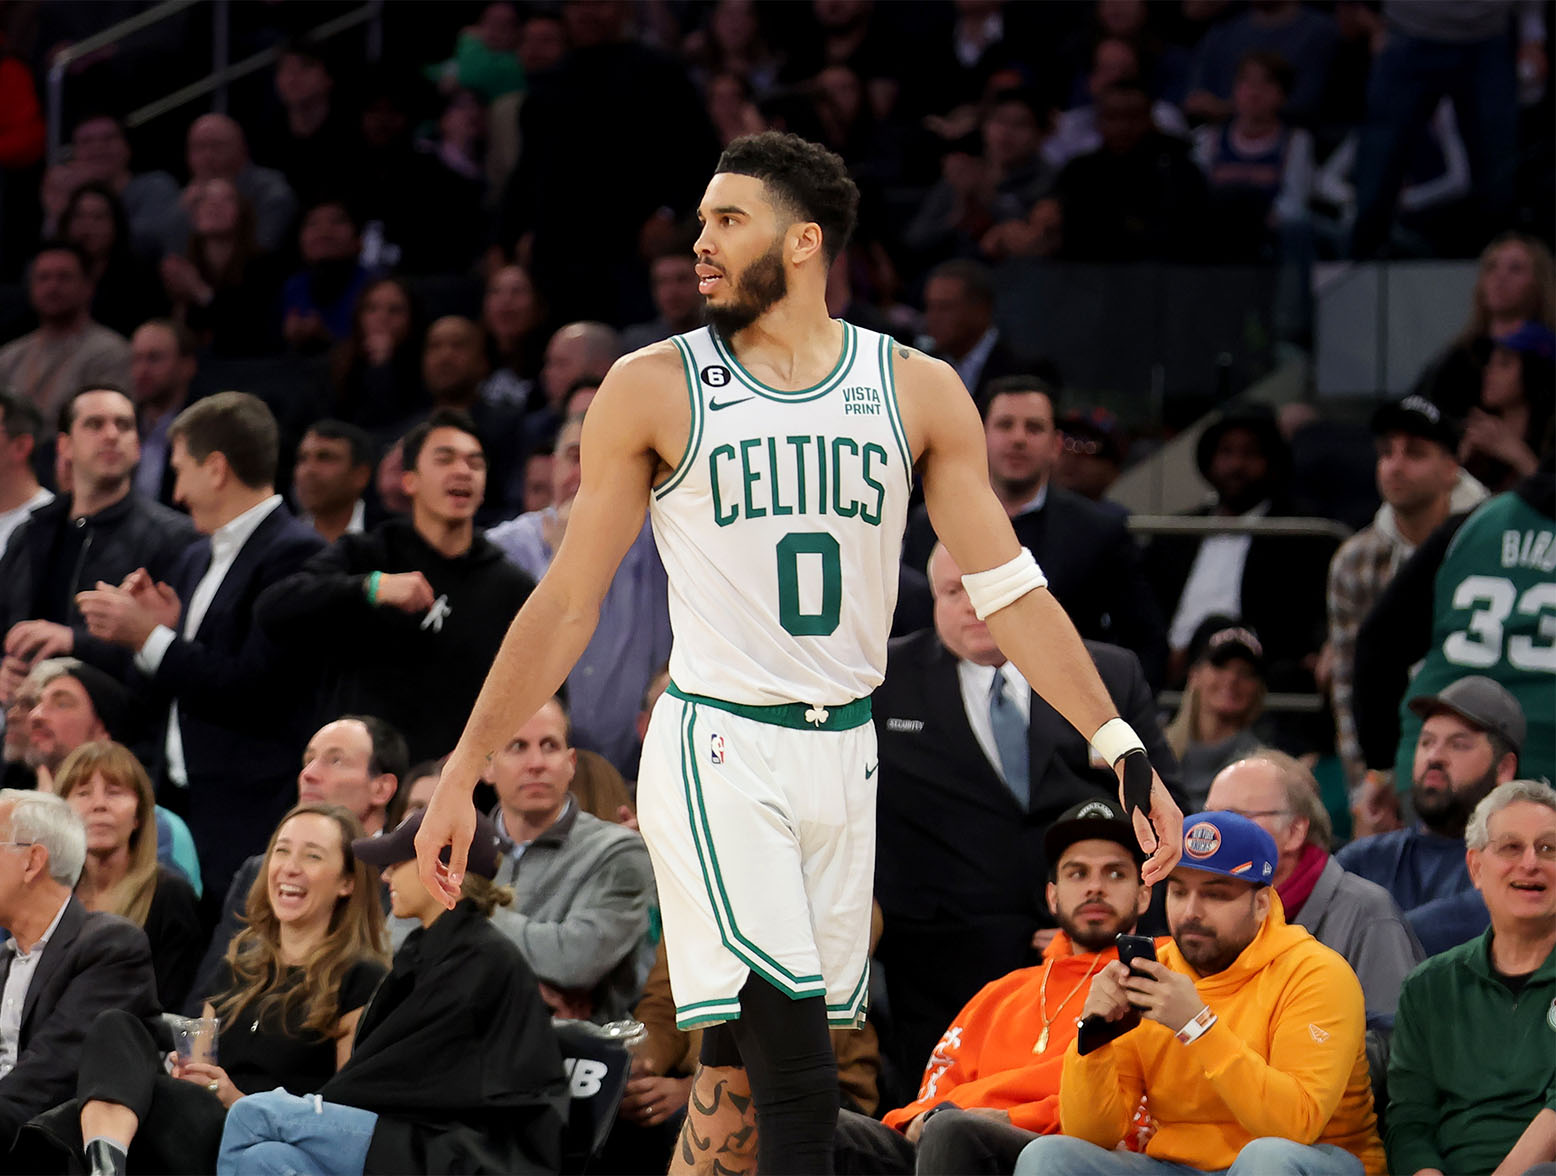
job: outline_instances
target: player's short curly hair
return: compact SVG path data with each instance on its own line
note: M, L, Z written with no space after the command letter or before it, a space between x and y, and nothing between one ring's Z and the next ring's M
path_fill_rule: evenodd
M767 132L735 138L720 156L715 172L745 175L761 180L775 197L774 203L783 205L799 219L815 222L821 229L824 253L829 263L842 252L855 228L860 194L841 157L823 147L792 133Z

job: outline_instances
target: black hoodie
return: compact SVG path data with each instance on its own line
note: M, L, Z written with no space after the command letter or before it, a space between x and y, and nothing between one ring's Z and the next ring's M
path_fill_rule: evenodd
M325 1100L378 1114L363 1170L368 1173L537 1173L558 1171L567 1092L559 1043L534 975L519 952L468 899L424 928L413 931L394 959L392 968L362 1015L349 1061L319 1092Z
M449 559L428 545L407 519L394 518L365 534L347 535L308 561L302 570L273 585L259 599L256 609L260 623L276 641L299 649L325 666L325 714L367 713L386 719L405 736L412 762L440 757L453 749L513 616L535 585L478 532L466 553ZM437 604L422 614L367 603L366 579L374 571L387 574L420 571L429 582Z

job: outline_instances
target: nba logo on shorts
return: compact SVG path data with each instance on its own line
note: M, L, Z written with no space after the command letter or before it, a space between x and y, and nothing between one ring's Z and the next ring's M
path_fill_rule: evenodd
M710 737L710 761L715 765L722 765L725 761L724 738L720 735L714 732Z

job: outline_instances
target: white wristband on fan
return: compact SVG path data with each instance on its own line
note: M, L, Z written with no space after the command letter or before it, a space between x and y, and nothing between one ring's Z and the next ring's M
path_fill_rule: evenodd
M1217 1017L1206 1005L1191 1020L1176 1032L1175 1036L1179 1042L1186 1045L1196 1040L1206 1032L1216 1022Z
M1144 745L1132 727L1121 718L1116 717L1105 722L1090 739L1090 744L1104 763L1114 765L1125 755L1134 750L1144 751Z

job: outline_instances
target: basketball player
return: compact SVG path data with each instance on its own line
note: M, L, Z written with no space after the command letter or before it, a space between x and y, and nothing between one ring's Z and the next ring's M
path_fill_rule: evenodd
M566 536L547 574L515 619L437 788L416 842L426 884L454 905L475 821L470 795L487 759L557 688L589 640L604 592L649 509L669 580L673 643L670 686L653 711L639 784L640 822L655 865L679 1025L708 1030L672 1172L830 1173L839 1088L827 1025L858 1025L864 1013L874 837L876 751L868 697L882 677L909 491L917 467L935 528L960 567L973 605L1023 676L1114 764L1147 859L1145 881L1161 881L1177 861L1182 819L1131 730L1117 715L1083 645L990 489L980 415L951 367L826 314L825 273L853 229L859 195L840 158L794 135L767 133L738 139L724 152L699 208L698 270L709 326L627 355L609 371L583 428L581 481Z

